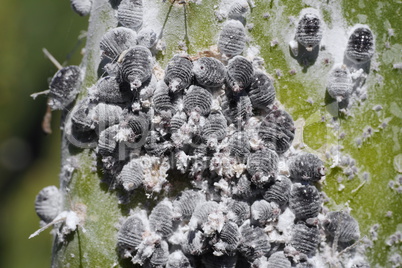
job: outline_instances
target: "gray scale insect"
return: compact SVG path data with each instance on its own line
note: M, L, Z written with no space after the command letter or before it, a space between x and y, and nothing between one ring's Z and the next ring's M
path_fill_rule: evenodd
M292 235L289 244L294 247L298 251L310 257L315 255L320 239L319 236L319 232L318 228L314 226L310 227L302 223L298 223L294 225L292 231Z
M82 77L81 70L79 66L67 66L57 71L53 77L50 83L49 88L49 100L48 104L52 110L62 110L66 107L73 102L78 92L78 87L81 82Z
M103 54L109 58L114 62L117 61L122 52L136 45L137 45L137 34L134 30L124 27L116 27L118 28L113 28L107 31L102 37L100 41L100 48Z
M251 62L244 57L240 56L237 56L229 60L227 67L226 78L226 86L234 92L239 92L243 90L249 86L252 80L254 72L253 66Z
M70 0L70 3L72 8L77 14L81 16L85 16L89 14L91 10L92 6L92 0Z
M95 89L94 96L97 101L109 104L125 104L131 102L134 96L132 92L128 83L118 83L115 77L107 76L99 79L95 85L96 91Z
M236 20L228 20L224 25L220 33L218 43L218 47L221 53L227 55L225 56L232 57L238 55L242 53L245 47L246 41L246 34L245 29L242 23Z
M108 127L119 123L123 118L123 111L121 107L116 105L103 103L98 103L94 108L94 114L92 118L94 122L93 122L96 128L100 131Z
M188 118L185 112L179 111L180 112L176 112L176 114L171 118L170 123L170 132L172 133L176 132L187 122Z
M187 234L187 238L185 242L182 244L182 248L183 252L187 255L193 255L197 256L201 255L206 252L209 248L208 242L204 234L201 230L190 230Z
M263 196L266 201L270 202L274 202L278 204L280 206L282 206L288 203L289 199L292 182L286 176L280 175L275 179L274 184L269 187L266 191Z
M226 119L221 113L211 113L208 117L202 130L202 134L204 139L207 140L214 139L214 138L220 141L226 137L227 120Z
M236 103L236 105L232 110L232 117L235 123L239 125L244 121L251 117L253 114L252 110L253 110L252 104L250 99L249 96L245 95L239 97Z
M173 210L180 215L182 219L190 219L197 205L200 204L204 203L206 200L205 195L199 191L190 190L186 190L182 192L182 193L173 203Z
M156 245L153 253L150 259L150 263L152 267L165 267L166 263L167 264L169 257L169 247L167 242L163 240L158 244Z
M138 31L141 27L143 23L143 5L142 0L122 0L119 5L118 7L117 14L117 18L119 23L124 26L132 29L136 31Z
M118 131L119 127L118 125L114 125L112 126L107 128L100 132L99 136L98 145L98 153L103 156L108 156L113 155L117 147L117 143L114 138L116 135Z
M149 123L147 116L144 114L135 115L133 114L128 114L130 115L126 116L125 121L127 121L127 125L130 127L133 132L135 136L135 141L140 141L138 140L144 139L145 141L145 137L147 137L149 129Z
M329 95L334 98L339 102L343 100L348 98L352 92L353 88L353 84L352 77L348 69L345 65L341 65L343 66L336 66L331 72L328 79L327 90Z
M158 38L157 33L151 28L147 27L140 30L137 35L137 44L145 47L149 49L154 48L158 40Z
M299 183L294 183L292 189L290 193L289 204L289 208L295 213L296 219L301 220L305 220L316 217L319 213L321 208L321 201L319 193L316 187L311 185L303 185Z
M275 89L271 80L264 72L260 71L255 71L253 78L252 78L250 86L248 90L248 95L254 108L261 109L267 109L271 105L272 105L275 99L276 94Z
M277 109L273 111L265 117L261 124L261 126L258 133L260 137L264 142L267 147L272 148L279 154L282 154L287 151L290 147L294 138L295 129L293 119L286 111Z
M160 112L165 111L174 111L175 108L174 108L172 100L170 95L169 94L169 90L167 86L163 81L159 81L158 83L152 99L155 110L160 113Z
M247 220L240 228L241 237L239 245L238 250L248 261L252 262L256 259L260 257L265 256L270 252L271 246L267 235L262 228L258 227L251 226L249 221Z
M118 231L117 244L120 250L126 250L131 253L136 251L138 246L140 245L143 239L143 234L147 231L146 226L143 220L140 215L132 215L127 218L124 222Z
M171 149L171 145L169 141L162 141L162 139L161 134L157 131L153 131L153 130L148 132L148 135L145 140L144 148L148 154L156 156L162 156L167 150Z
M231 221L229 221L224 224L220 233L219 234L219 242L222 242L223 246L221 245L219 247L215 247L215 251L221 252L228 255L233 255L235 252L238 246L240 239L240 234L239 229L237 224Z
M184 109L188 115L192 113L191 112L195 111L204 116L209 114L211 109L212 101L212 94L207 90L201 87L193 85L189 88L187 92L184 96L183 101Z
M228 204L227 206L229 211L228 213L228 217L232 220L239 226L241 226L246 220L250 218L250 208L249 204L243 201L242 201L231 199Z
M368 27L360 27L355 29L351 35L350 35L345 53L348 58L354 62L359 64L364 63L368 61L372 58L375 49L374 46L374 39L373 35L371 31Z
M354 240L358 240L360 237L360 232L358 223L352 216L345 212L341 211L334 211L328 213L324 221L323 225L328 234L333 237L338 237L338 241L343 242L349 242Z
M168 85L170 90L173 92L183 91L185 89L191 84L193 75L192 71L193 67L193 63L188 58L180 56L174 56L168 63L167 68L166 66L164 81Z
M262 227L263 227L270 222L276 221L281 211L276 203L272 202L268 202L265 200L256 200L251 206L251 219L252 223L258 223L256 224Z
M193 72L196 80L198 84L207 88L214 88L221 87L225 81L226 69L222 62L214 58L210 57L203 57L194 62L193 67Z
M54 220L61 211L62 205L62 195L59 190L56 186L47 186L40 191L36 197L35 202L35 210L39 218L46 223L49 223Z
M238 2L234 2L230 7L228 13L228 18L230 19L237 20L243 23L246 15L249 10L249 7L247 2L245 1L236 1Z
M295 37L296 41L297 41L305 47L307 51L312 51L320 42L322 38L322 29L321 22L320 18L316 15L311 13L306 13L300 20L298 24Z
M291 268L291 263L287 257L285 256L283 251L278 251L274 253L269 257L268 262L266 268Z
M134 190L138 188L142 185L144 177L141 163L139 159L133 159L126 164L125 164L120 173L117 177L116 180L118 184L123 186L123 187L126 191L130 191Z
M235 132L230 138L229 141L230 155L234 156L239 159L241 160L247 158L247 157L250 153L250 147L249 138L246 132L244 131L237 131L239 132Z
M189 260L184 254L181 250L176 250L169 255L168 260L166 264L166 268L190 268L192 267Z
M190 228L194 229L201 226L204 223L208 220L208 217L210 213L211 213L218 208L218 203L214 201L206 201L208 202L201 203L196 206L190 220Z
M247 177L246 175L242 175L239 179L233 191L234 191L234 195L240 197L244 199L247 199L251 197L253 193L253 191L251 187L251 182Z
M151 229L157 233L161 234L163 237L167 237L171 235L173 232L173 222L172 205L170 201L164 200L156 205L153 209L149 217L149 221Z
M251 181L258 187L262 187L266 184L272 182L275 178L277 173L278 167L278 163L279 159L277 154L275 151L268 149L262 149L250 154L247 161L247 171L252 177Z
M85 132L92 131L93 119L92 121L91 115L95 106L94 104L90 103L88 98L84 98L75 105L72 112L71 118L73 125L74 128L80 132Z
M310 153L304 152L293 157L290 161L289 166L290 176L293 181L316 182L322 179L325 174L325 167L323 161L319 159L316 155Z
M145 82L150 78L151 78L153 65L152 55L149 49L143 46L139 46L137 45L125 51L121 61L121 72L123 80L129 83L134 89L138 89Z
M235 268L236 266L237 260L237 256L235 255L233 256L229 255L216 256L210 253L209 253L202 255L202 262L205 268Z

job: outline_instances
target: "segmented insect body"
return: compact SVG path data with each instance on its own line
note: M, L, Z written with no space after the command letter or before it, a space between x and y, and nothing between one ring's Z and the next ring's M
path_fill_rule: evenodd
M241 123L245 121L252 116L252 109L253 109L251 101L249 97L250 96L245 95L239 97L236 103L236 105L232 110L232 117L235 123L236 123L241 126Z
M195 111L202 115L208 115L211 109L212 101L212 94L207 90L201 87L193 85L189 89L183 99L184 110L185 110L188 115L192 112Z
M143 239L143 234L147 231L145 223L141 217L141 214L134 214L136 215L129 216L124 222L120 228L118 232L117 243L118 247L123 250L127 250L129 252L134 252L141 243Z
M292 158L289 164L290 177L295 181L299 181L316 182L320 180L325 174L325 169L324 164L315 154L304 152L299 154Z
M165 111L173 111L176 109L173 105L171 97L169 93L169 90L167 86L163 81L159 81L158 83L152 99L155 110L160 113L160 112Z
M250 154L247 161L247 170L250 175L252 175L252 182L259 187L261 187L275 179L277 173L278 165L279 158L275 151L268 149L262 149Z
M165 73L165 77L164 79L165 83L169 86L169 88L172 92L181 91L188 87L191 83L193 75L192 71L193 67L193 63L188 58L180 56L174 56L168 63Z
M121 61L121 72L123 80L131 84L132 88L137 89L145 82L150 78L151 78L153 65L152 61L152 55L149 49L143 46L137 45L125 51L124 55Z
M187 121L188 118L185 112L179 111L171 118L170 123L170 129L171 133L177 132Z
M264 142L267 147L275 150L278 154L282 154L288 150L294 138L294 134L295 130L294 123L292 118L286 111L277 109L273 111L265 117L261 124L258 134Z
M127 191L131 191L141 186L143 182L144 176L141 163L139 159L132 159L131 161L126 164L125 164L120 173L117 177L117 183L123 186L123 188Z
M241 254L247 259L251 262L258 258L262 256L266 256L270 251L271 247L268 236L266 234L260 227L251 226L248 219L240 228L241 237L238 249Z
M227 67L226 78L226 84L231 90L235 92L239 92L248 87L252 81L254 70L251 62L244 57L240 56L237 56L229 60Z
M264 200L257 200L252 204L251 209L251 220L254 222L258 223L259 226L263 227L268 223L277 220L278 217L281 211L280 210L277 204L273 202L270 203Z
M318 228L314 226L310 227L303 223L299 223L294 225L292 232L292 236L289 244L295 248L298 251L308 256L314 256L319 242L319 233Z
M85 16L89 14L91 10L92 4L92 0L70 0L71 6L74 11L81 16Z
M113 61L117 61L122 52L137 44L137 34L134 30L124 27L116 27L118 28L113 28L107 31L102 37L100 41L100 48L103 54L108 57Z
M181 250L176 250L169 255L168 260L166 264L166 268L188 268L192 267L189 260L188 259L183 253Z
M233 157L234 156L239 159L243 159L247 157L249 155L250 151L249 137L245 131L239 131L234 133L231 137L229 141L230 153Z
M324 222L324 227L327 232L333 237L338 237L338 241L343 242L348 242L354 240L358 240L360 236L360 232L358 223L352 216L345 212L341 211L334 211L328 213Z
M202 135L205 140L216 139L217 141L221 141L222 139L226 137L226 133L227 121L225 117L220 113L211 113L208 117L202 130Z
M135 115L133 114L128 115L130 116L126 116L125 120L127 121L127 125L130 127L133 132L135 136L135 141L140 141L138 140L144 139L145 141L145 137L147 137L149 129L149 122L147 116L144 114Z
M199 85L209 88L216 88L221 86L224 84L225 78L226 69L222 62L214 58L210 57L203 57L194 62L193 67L193 72L196 80Z
M208 242L204 234L201 230L190 230L187 234L187 238L185 242L182 246L182 249L185 254L198 256L206 252L209 248Z
M131 102L134 96L132 92L128 83L118 83L115 77L111 77L107 76L102 78L98 80L95 86L96 90L94 93L94 97L100 102L111 104L125 104Z
M294 183L292 189L290 193L289 204L290 209L295 213L296 219L303 220L309 219L317 216L321 208L321 202L320 198L319 193L316 187L311 185L303 185L299 183Z
M80 132L85 132L92 131L93 120L91 119L92 112L95 106L94 105L90 103L88 98L84 98L76 104L73 110L71 117L72 122L75 129Z
M351 93L353 88L353 84L352 77L348 69L345 65L341 65L343 66L338 66L333 69L330 74L328 81L327 89L330 96L337 99L339 101L338 102L348 98Z
M312 51L320 42L322 38L322 31L321 22L320 18L316 15L311 13L306 13L300 20L298 24L295 39L306 48L307 51Z
M153 48L156 44L158 40L158 37L156 33L152 28L147 27L142 29L138 32L137 39L138 46L139 45L141 45L149 49Z
M142 25L143 21L143 7L142 0L122 0L118 6L117 17L119 23L124 26L132 29L136 31L138 31Z
M149 217L149 221L151 229L152 230L160 234L164 237L170 236L173 232L173 222L172 205L170 201L164 200L155 206L152 211Z
M245 16L249 9L248 3L245 1L235 1L230 7L228 13L228 18L230 19L237 20L243 23L245 20Z
M76 66L68 66L63 68L56 72L51 81L49 87L49 101L48 103L52 110L61 110L67 107L71 103L73 102L78 92L78 87L81 82L81 71L80 67Z
M263 109L267 109L274 102L276 94L275 89L271 80L264 72L260 71L255 71L254 75L251 81L250 87L248 90L248 94L250 98L252 104L254 108Z
M218 208L218 203L214 201L206 201L208 202L201 203L196 206L190 220L189 224L190 228L194 229L206 222L208 219L209 214L211 213Z
M285 256L283 251L278 251L274 253L269 257L268 262L266 267L269 268L291 268L291 263Z
M202 255L202 263L205 265L202 267L211 268L235 268L236 266L237 260L237 256L235 255L233 256L229 255L216 256L210 253L209 253Z
M107 128L100 132L99 136L98 145L98 153L103 156L109 156L113 154L117 146L117 142L114 138L116 135L118 131L119 126L118 125L114 125L112 126Z
M144 148L148 154L156 156L162 156L165 152L171 148L169 141L163 141L161 135L158 131L153 131L153 130L148 132L148 135L145 140Z
M46 223L50 223L61 211L62 200L62 196L59 190L56 186L47 186L40 191L36 197L35 204L35 210L39 218Z
M152 267L165 267L166 263L167 264L169 257L169 247L167 242L163 240L158 244L156 245L153 253L150 259L150 264L151 262Z
M264 194L264 199L269 202L274 202L278 204L280 206L282 206L288 203L292 183L291 182L288 178L282 175L276 178L273 185L270 186Z
M98 103L94 108L94 114L92 118L96 127L97 127L99 131L100 131L108 127L119 123L122 119L123 115L123 111L121 107L116 105L109 104L103 103Z
M229 221L223 225L223 226L221 231L219 235L220 242L223 242L217 247L215 247L215 251L220 252L221 252L228 255L232 255L235 251L236 250L240 240L240 234L238 226L235 222ZM223 244L223 249L222 247Z
M240 21L234 20L228 20L224 25L220 33L218 43L218 47L221 53L226 55L226 56L230 57L238 55L242 53L245 47L246 41L246 36L245 29L243 25Z
M348 42L346 50L346 56L351 60L357 63L362 63L366 62L370 60L374 53L374 39L373 35L371 31L368 27L357 27L350 36Z
M253 193L253 191L251 187L251 182L247 177L246 175L242 175L239 179L233 191L234 193L234 195L247 199L251 197Z
M239 226L241 226L246 220L250 218L250 207L247 202L231 199L227 206L228 208L228 218L233 221Z

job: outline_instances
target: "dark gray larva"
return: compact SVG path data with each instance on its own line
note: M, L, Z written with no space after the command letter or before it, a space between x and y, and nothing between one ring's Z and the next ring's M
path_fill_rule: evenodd
M165 267L166 263L167 264L169 257L169 247L167 242L163 240L158 244L156 245L153 253L150 259L150 263L152 267Z
M164 81L169 87L172 92L181 91L188 87L191 83L193 74L192 71L193 67L193 63L188 58L180 56L174 56L168 63L166 68Z
M229 256L228 255L216 256L210 253L209 253L202 255L202 262L205 268L234 268L236 267L237 259L237 255Z
M94 122L94 124L98 129L100 131L108 127L109 126L117 124L122 120L123 116L123 111L121 107L116 105L109 104L103 103L98 103L94 108L94 114L92 118Z
M313 218L317 216L321 208L321 202L319 193L316 187L311 185L303 185L299 183L295 183L292 188L290 193L289 204L290 209L295 213L296 219L301 220L306 220L310 218Z
M200 226L208 220L208 217L210 213L211 213L218 208L218 203L214 201L208 201L203 203L199 203L195 208L190 220L189 224L190 228L194 229Z
M307 13L299 21L296 33L295 39L306 48L307 51L312 51L320 42L322 38L322 31L321 22L320 18L316 15L311 13Z
M168 260L166 264L166 268L188 268L192 267L189 260L188 259L183 253L181 250L176 250L169 255Z
M114 104L124 104L132 101L133 97L132 92L128 83L118 83L115 77L111 77L107 76L100 79L96 82L94 96L99 102Z
M219 241L215 246L215 251L223 253L228 255L232 255L234 253L238 246L240 239L240 234L239 229L237 224L231 221L227 221L223 226L221 231L219 235ZM216 245L219 244L219 246Z
M291 186L292 184L290 180L286 177L282 175L276 178L274 184L270 186L264 194L263 198L269 202L274 202L278 204L280 206L282 206L288 203L290 194Z
M231 137L229 141L230 155L234 156L239 159L243 159L247 157L249 155L250 151L250 147L249 138L246 132L244 131L239 131L234 133Z
M133 132L135 136L135 141L138 141L145 138L148 134L149 128L149 122L147 116L143 114L135 115L131 114L128 116L126 116L125 120L127 121L127 125L130 127Z
M120 249L129 251L130 252L134 252L143 240L143 235L146 231L146 226L144 222L141 218L141 215L133 215L128 217L122 225L119 230L117 240L117 244Z
M333 237L338 237L338 241L343 242L347 242L359 239L360 233L358 222L351 216L347 213L342 211L336 211L332 212L329 212L327 215L323 225L326 231Z
M260 257L265 256L270 252L271 246L267 235L261 227L255 227L251 226L248 220L240 227L241 237L238 249L239 251L247 260L251 262Z
M228 218L233 221L238 225L241 226L246 220L250 218L250 207L247 202L231 199L227 206L228 208Z
M212 102L212 94L207 90L201 87L193 85L189 89L183 99L184 110L185 110L187 114L189 114L194 111L197 112L202 115L206 115L210 113Z
M215 139L219 141L226 137L226 133L227 121L225 117L220 113L211 113L208 117L202 130L202 134L204 139L206 140Z
M239 179L236 185L233 190L233 194L244 199L247 199L251 197L253 193L253 191L251 187L251 183L249 179L248 179L246 175L242 175Z
M368 27L360 27L356 28L350 36L348 42L345 54L351 60L357 63L362 63L366 62L370 60L374 53L374 39L373 35L371 31Z
M167 86L163 81L159 81L158 83L152 99L155 110L160 113L160 112L165 111L172 111L175 109L172 102L168 87Z
M221 53L226 55L226 56L230 57L238 55L242 53L245 47L246 41L246 36L245 29L242 23L236 20L228 20L224 25L220 33L218 43L218 47Z
M310 227L303 223L299 223L294 225L291 238L289 244L295 248L298 251L308 256L314 256L319 242L319 232L318 228L314 226Z
M291 267L291 263L285 256L283 251L278 251L274 253L269 257L268 262L266 268L289 268Z
M116 27L118 28L113 28L107 31L102 37L100 41L100 48L103 54L108 57L114 61L117 61L122 52L137 44L137 36L136 32L131 29L124 27Z
M267 109L274 102L276 94L275 89L271 80L264 72L260 71L255 71L254 75L251 82L248 94L250 98L252 104L254 108L263 109Z
M122 77L124 81L129 82L134 89L138 88L146 81L151 77L152 73L153 64L152 63L152 55L149 49L143 46L137 46L132 47L124 52L124 55L121 61L121 69Z
M62 196L59 190L56 186L47 186L40 191L36 197L35 204L35 208L36 212L40 219L46 223L50 223L61 211L62 200Z
M186 123L188 118L185 112L181 111L179 111L171 118L170 123L170 130L172 133L177 131Z
M145 140L144 148L148 154L156 156L162 156L165 152L171 148L170 144L171 143L162 141L162 139L161 134L157 131L153 131L153 130L148 132L148 135Z
M265 117L261 124L261 126L258 133L262 140L263 140L267 147L273 148L278 154L282 154L288 150L294 138L294 134L295 130L294 123L292 118L286 111L277 109L273 111Z
M258 187L262 187L266 184L274 180L276 176L278 167L278 163L279 159L275 151L268 149L263 149L255 152L249 155L247 162L247 170L250 175L252 175L252 182L258 186Z
M248 87L252 81L254 70L251 62L244 57L240 56L237 56L229 60L227 67L226 78L226 84L231 90L235 92L239 92Z
M81 81L81 71L80 67L76 66L68 66L63 68L56 72L51 81L49 87L49 101L48 103L52 110L61 110L67 107L71 103L73 102L78 92L78 87Z
M316 182L322 179L325 174L325 167L323 162L315 155L307 152L303 152L295 156L290 160L289 167L290 175L291 179L295 181L299 181Z
M71 6L74 11L81 16L85 16L89 14L91 10L92 4L92 0L70 0Z
M259 226L263 227L268 223L277 220L278 217L281 211L276 203L272 202L268 202L264 200L256 200L251 206L251 219L254 223L258 223Z
M209 247L207 242L206 237L202 231L200 230L190 230L186 235L186 241L182 244L182 248L183 252L187 255L194 255L198 256L206 252L207 251Z
M125 190L127 191L131 191L135 189L136 189L142 185L144 177L143 176L143 172L141 163L139 159L132 159L131 161L126 164L125 164L120 173L117 177L116 179L118 184L122 185Z
M172 234L173 230L173 225L172 221L173 217L172 212L172 205L170 201L165 200L156 205L149 216L149 221L151 229L157 233L161 234L164 237L170 236Z
M118 125L114 125L110 127L109 127L104 130L100 132L99 136L98 145L98 153L103 156L108 156L113 154L117 146L117 143L114 138L116 135L118 131L119 127Z
M222 62L214 58L210 57L203 57L194 62L193 67L193 72L196 80L199 85L209 88L214 88L222 86L225 80L225 75L226 71L225 67Z
M343 100L348 98L352 91L353 87L353 83L351 75L348 69L345 65L341 65L343 66L338 66L333 69L330 74L328 80L327 90L329 95L334 98L339 102Z
M95 106L91 103L90 103L88 98L83 99L77 103L73 109L71 117L72 122L75 129L80 132L87 132L92 130L93 121L92 118L92 112Z
M234 2L230 7L228 13L228 18L231 19L237 20L241 22L244 22L244 18L249 9L248 3L245 1L237 1L239 2Z
M130 28L136 31L142 26L143 20L143 7L142 0L122 0L119 5L118 8L117 14L118 22L122 25L126 27Z
M245 121L252 116L252 109L253 109L251 101L249 97L250 96L245 95L244 96L240 96L235 104L235 107L232 108L232 117L235 123L239 125L241 125L241 123Z
M155 31L151 28L147 27L148 28L144 28L139 31L137 37L137 41L138 45L141 45L149 49L153 48L156 44L158 40L158 37Z

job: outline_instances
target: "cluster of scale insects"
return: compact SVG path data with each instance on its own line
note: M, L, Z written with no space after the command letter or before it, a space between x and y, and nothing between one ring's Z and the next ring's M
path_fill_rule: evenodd
M168 171L181 173L191 181L192 189L186 189L177 196L163 199L148 213L146 209L136 208L120 224L116 245L121 258L130 258L133 263L155 267L316 267L314 258L329 248L343 250L359 239L360 233L357 221L345 211L328 212L324 209L322 195L316 186L325 176L324 163L314 154L297 151L291 146L295 132L293 119L275 99L275 90L272 79L260 65L241 55L245 51L247 35L243 24L248 5L234 3L219 34L218 47L220 52L219 57L195 57L179 54L171 58L163 73L155 67L155 48L158 37L152 29L142 27L142 0L123 0L116 9L120 27L107 30L100 42L105 73L89 91L89 95L77 103L67 119L66 133L83 144L96 144L95 151L110 185L132 196L138 191L145 191L150 194L174 187L168 180ZM57 72L50 85L50 103L53 109L64 109L73 101L80 83L80 67L68 66ZM60 194L56 187L46 187L37 196L35 208L42 221L49 224L60 211ZM316 30L320 21L308 16L301 20L295 39L309 50L320 40ZM364 58L358 47L350 45L348 57L358 61ZM369 267L363 262L352 267Z

